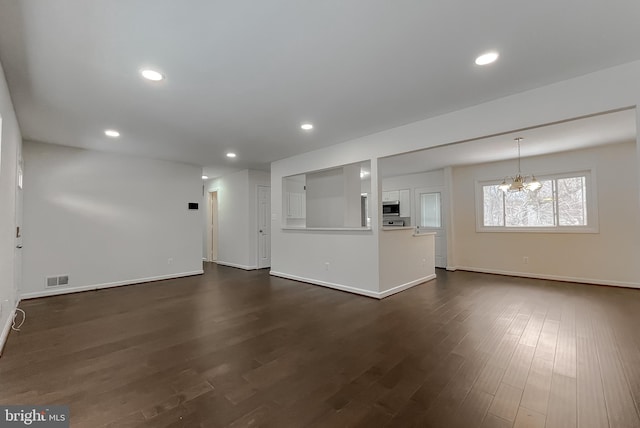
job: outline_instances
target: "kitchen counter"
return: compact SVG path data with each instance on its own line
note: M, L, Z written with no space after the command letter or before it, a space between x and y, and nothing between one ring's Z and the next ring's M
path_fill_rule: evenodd
M429 236L436 235L436 232L428 232L420 230L417 234L415 231L415 227L405 226L406 227L393 226L390 226L386 227L382 227L381 230L384 231L391 231L410 230L414 230L414 232L412 236Z

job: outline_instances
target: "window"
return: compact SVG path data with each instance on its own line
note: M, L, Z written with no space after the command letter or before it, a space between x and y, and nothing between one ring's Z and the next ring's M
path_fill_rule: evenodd
M539 179L542 187L536 191L509 192L505 193L498 188L499 182L486 182L478 183L478 203L477 230L482 231L526 231L597 232L595 192L591 187L591 172L575 173L543 177Z
M441 219L441 195L438 191L433 193L420 193L420 227L433 228L442 228Z

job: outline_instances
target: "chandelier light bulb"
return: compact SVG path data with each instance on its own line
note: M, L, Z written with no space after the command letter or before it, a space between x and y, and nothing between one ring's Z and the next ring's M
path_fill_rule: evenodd
M510 183L507 182L507 178L497 187L504 192L519 192L523 190L530 191L537 191L542 187L542 183L537 180L534 175L531 175L531 181L527 181L528 177L521 174L521 170L520 163L521 165L520 142L525 138L521 137L517 137L515 140L518 146L518 171L515 177L509 177Z

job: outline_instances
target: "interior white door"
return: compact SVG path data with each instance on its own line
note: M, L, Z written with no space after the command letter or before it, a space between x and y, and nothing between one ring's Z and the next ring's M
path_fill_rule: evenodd
M19 157L18 162L18 166L16 192L16 203L15 222L16 226L15 235L15 248L14 267L15 271L14 278L14 289L17 297L22 281L22 252L23 240L22 236L23 232L22 228L23 210L23 170L24 170L22 158Z
M269 267L271 263L270 254L270 228L271 224L270 219L270 187L262 186L258 186L258 268L264 268Z
M445 189L442 187L431 187L429 188L420 188L415 190L416 212L416 225L420 227L421 231L435 232L435 266L441 268L446 268L447 264L447 249L446 230L444 206L444 199L446 198Z
M218 258L218 202L217 191L209 193L210 202L209 211L210 214L208 223L209 251L209 261L216 261Z

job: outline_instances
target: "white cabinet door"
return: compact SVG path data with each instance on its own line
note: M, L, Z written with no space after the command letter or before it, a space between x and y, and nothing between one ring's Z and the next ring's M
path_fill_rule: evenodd
M287 218L299 219L306 217L306 197L304 193L289 192L286 193L287 207Z
M391 201L395 201L399 200L399 191L395 190L397 191L383 191L382 194L382 201L385 202Z
M404 189L399 191L398 190L399 195L398 199L400 203L400 217L411 217L411 193L409 189Z

